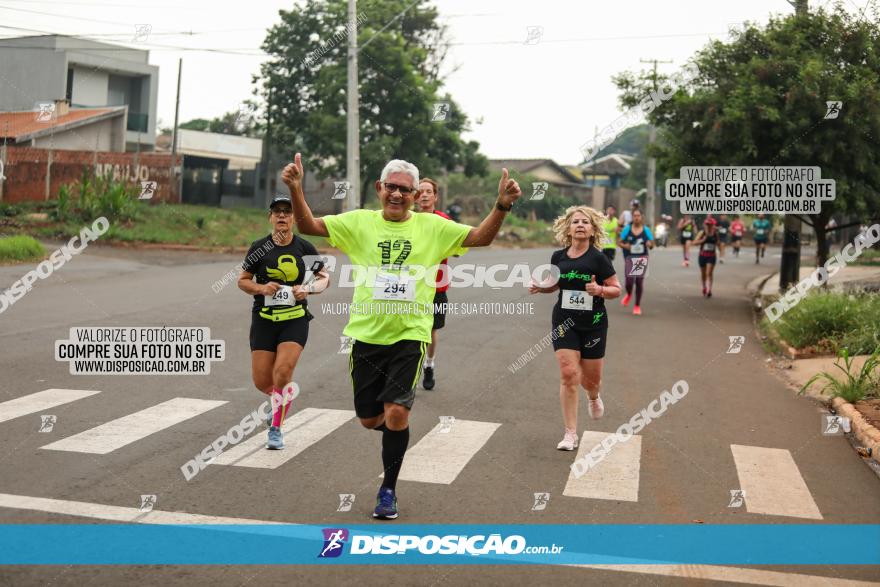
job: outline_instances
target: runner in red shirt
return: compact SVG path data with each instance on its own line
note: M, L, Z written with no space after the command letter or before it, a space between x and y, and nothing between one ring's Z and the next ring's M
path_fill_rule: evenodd
M745 230L745 226L738 215L735 215L730 227L731 239L735 257L739 257L740 247Z
M434 373L435 357L438 341L437 331L445 326L445 317L448 300L447 296L448 282L448 272L447 259L443 259L436 278L437 283L434 301L434 321L431 336L432 342L427 348L426 358L424 364L424 370L423 389L432 390L435 385ZM419 196L416 202L418 212L432 213L447 219L451 219L448 215L435 208L438 196L438 183L430 178L421 178L419 185Z

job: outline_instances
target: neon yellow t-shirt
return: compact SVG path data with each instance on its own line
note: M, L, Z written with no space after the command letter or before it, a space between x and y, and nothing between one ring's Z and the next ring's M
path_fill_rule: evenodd
M463 254L468 250L461 246L472 227L442 218L438 215L413 213L408 220L400 222L385 221L380 210L356 210L337 215L323 216L330 244L347 254L354 268L355 287L349 321L343 333L356 340L372 344L389 345L402 340L414 340L430 343L433 318L431 311L435 290L436 265L449 256Z
M602 244L603 249L616 249L617 230L619 225L617 217L608 219L603 223L603 227L606 236Z

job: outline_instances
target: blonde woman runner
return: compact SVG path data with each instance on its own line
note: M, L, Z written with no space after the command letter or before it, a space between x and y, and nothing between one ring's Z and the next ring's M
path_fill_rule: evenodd
M551 263L559 268L560 276L556 283L544 282L540 284L532 282L528 293L559 293L552 314L552 326L556 336L553 344L560 371L560 398L565 432L556 449L571 451L578 447L577 431L579 387L583 386L588 393L590 417L594 419L602 418L604 411L600 390L603 361L607 340L608 321L605 300L617 298L620 294L620 285L611 261L600 251L605 234L603 228L604 216L592 208L582 205L568 208L563 215L556 219L553 226L556 238L565 247L552 253Z

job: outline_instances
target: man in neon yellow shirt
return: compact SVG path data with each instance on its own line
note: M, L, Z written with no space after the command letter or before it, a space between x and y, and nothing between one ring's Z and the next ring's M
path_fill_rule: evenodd
M409 440L408 419L433 323L433 304L437 266L444 258L464 253L468 247L488 246L495 237L505 217L521 194L519 186L503 168L496 204L477 228L464 225L430 214L416 214L411 211L419 186L419 172L415 166L403 160L393 160L385 166L375 188L382 206L381 211L356 210L315 219L305 200L301 183L304 174L300 154L296 153L294 162L285 167L281 177L290 190L295 223L301 234L327 237L331 245L346 253L355 268L356 287L349 322L343 333L354 339L349 363L356 413L364 427L381 431L384 474L373 516L378 519L398 518L396 483Z
M618 237L619 227L619 222L616 216L616 209L613 205L609 205L606 210L606 219L603 224L603 227L606 237L602 244L602 251L609 260L613 262L616 254L616 242Z

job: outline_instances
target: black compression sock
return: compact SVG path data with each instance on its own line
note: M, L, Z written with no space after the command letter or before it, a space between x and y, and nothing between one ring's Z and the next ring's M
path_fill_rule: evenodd
M373 428L373 430L384 432L388 431L388 430L384 422L378 426Z
M403 459L408 446L410 432L408 426L405 430L395 431L386 429L383 433L382 444L382 457L384 469L384 479L381 486L395 490L397 479L401 468Z

